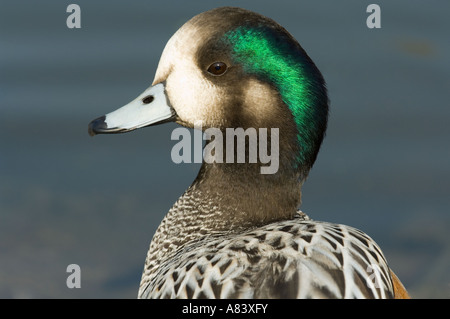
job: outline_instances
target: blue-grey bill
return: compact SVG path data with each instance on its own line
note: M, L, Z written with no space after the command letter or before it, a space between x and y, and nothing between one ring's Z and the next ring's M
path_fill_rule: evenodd
M165 88L163 82L150 87L146 90L134 100L128 104L112 112L98 118L90 122L88 127L88 131L91 136L98 134L119 133L123 133L147 126L154 125L175 120L176 113L170 105L169 101L165 93Z

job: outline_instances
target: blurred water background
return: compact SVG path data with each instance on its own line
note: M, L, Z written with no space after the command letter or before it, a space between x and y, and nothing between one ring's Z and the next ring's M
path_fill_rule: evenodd
M87 124L93 119L126 104L151 84L161 52L170 36L187 20L198 13L222 5L240 6L267 15L282 24L299 41L321 70L328 84L331 106L329 129L317 161L304 187L302 209L313 218L351 225L368 233L381 246L391 266L415 298L450 298L450 217L449 213L450 195L450 42L448 38L450 5L449 1L377 1L381 8L381 29L367 29L366 22L368 1L105 1L48 1L0 0L0 298L135 298L149 242L163 216L196 176L200 164L172 164L170 151L175 142L170 140L170 133L178 125L168 124L121 135L87 136ZM81 289L69 289L66 285L66 266L73 263L81 266ZM68 29L66 7L73 2L81 7L81 29Z

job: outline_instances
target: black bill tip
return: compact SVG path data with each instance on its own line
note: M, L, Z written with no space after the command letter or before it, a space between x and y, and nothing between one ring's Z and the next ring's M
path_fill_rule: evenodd
M100 118L95 119L89 123L88 128L88 132L90 136L94 136L94 135L102 133L106 131L107 131L107 125L105 121L105 116L98 117Z

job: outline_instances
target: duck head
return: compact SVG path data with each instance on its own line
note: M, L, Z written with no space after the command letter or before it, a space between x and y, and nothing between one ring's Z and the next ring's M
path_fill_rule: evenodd
M227 128L279 128L279 140L280 170L273 176L265 178L282 182L288 174L294 181L299 204L299 189L315 160L326 130L328 113L328 99L323 76L299 44L286 30L273 20L253 12L239 8L225 7L201 13L184 24L169 40L162 54L152 86L130 103L117 110L95 120L89 124L89 134L128 132L143 127L173 121L187 127L193 127L196 122L201 121L203 129L216 128L223 130Z

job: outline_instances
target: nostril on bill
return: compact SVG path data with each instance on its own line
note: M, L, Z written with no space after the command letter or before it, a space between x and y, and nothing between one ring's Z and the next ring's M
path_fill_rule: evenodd
M154 99L155 98L151 95L150 95L146 97L145 98L144 97L142 101L144 104L148 104L151 103Z

